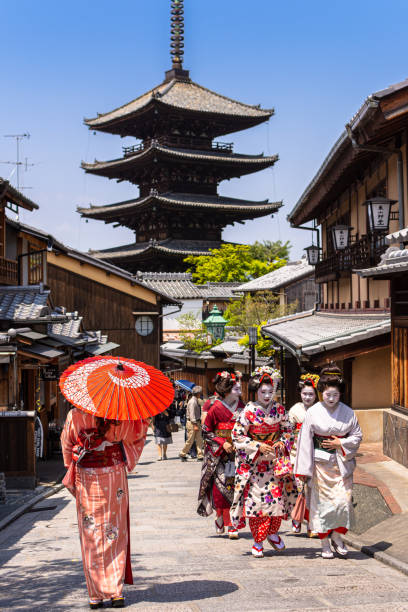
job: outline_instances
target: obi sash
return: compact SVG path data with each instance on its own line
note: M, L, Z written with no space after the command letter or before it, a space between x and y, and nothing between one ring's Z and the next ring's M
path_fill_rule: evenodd
M231 420L227 422L219 422L214 432L215 436L218 437L223 438L227 441L231 443L232 443L232 430L235 424L235 420Z
M276 423L271 425L264 424L260 425L252 425L249 427L248 434L253 440L270 444L275 442L280 436L280 423Z
M332 449L324 448L321 443L325 440L331 439L332 436L325 436L314 434L313 439L313 443L314 449L322 450L323 451L330 454L334 454L336 453L336 449ZM337 436L336 434L336 437L341 438L346 437L344 436Z
M90 451L85 454L80 461L79 466L82 468L89 468L108 467L113 465L117 465L124 462L122 447L120 443L117 443L106 447L103 451Z

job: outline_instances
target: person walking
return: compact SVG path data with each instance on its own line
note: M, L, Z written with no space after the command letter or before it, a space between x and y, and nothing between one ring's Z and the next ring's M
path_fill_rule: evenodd
M84 572L89 596L89 607L94 609L103 607L103 599L110 599L112 608L124 608L123 584L133 584L130 556L129 511L129 497L126 470L133 470L143 450L147 428L147 421L125 421L119 422L96 417L74 408L68 414L61 438L61 442L64 464L68 471L63 481L76 500L78 523Z
M217 535L224 535L226 527L230 539L238 539L238 529L231 525L230 514L230 509L234 494L235 466L235 451L231 439L232 430L244 404L240 398L241 392L241 373L224 371L217 373L214 382L217 395L209 409L203 427L203 437L205 441L205 448L204 459L199 490L197 513L202 516L208 516L215 510L216 514L215 529ZM244 526L244 519L240 527Z
M249 524L254 540L252 551L253 557L263 557L263 543L266 539L275 550L280 551L285 550L285 545L278 533L282 520L286 520L295 505L297 494L289 457L290 450L294 439L293 429L283 406L279 405L274 399L281 376L280 372L267 366L256 368L249 381L248 390L256 393L257 400L248 402L232 429L232 442L236 450L236 469L234 498L230 512L232 525L238 528L244 514L249 520Z
M155 440L155 442L158 448L158 461L167 460L167 448L169 444L172 444L171 425L170 427L171 419L169 409L153 417L153 425Z
M296 460L297 448L297 444L298 436L308 409L316 402L317 396L317 384L320 376L309 373L301 375L298 385L300 392L301 401L294 404L289 411L288 418L294 429L295 440L291 450L290 457L293 468ZM292 520L292 531L295 533L301 533L301 521ZM296 484L299 494L303 494L305 483L295 477ZM308 535L313 537L318 535L308 530Z
M306 501L310 529L319 534L322 546L322 558L333 559L333 550L341 557L346 557L348 552L341 536L350 528L353 510L352 499L353 474L356 464L355 457L362 439L362 433L356 416L351 408L339 400L344 390L344 382L342 372L336 364L332 363L321 370L317 390L323 396L321 400L308 409L299 435L295 471L296 476L308 483L308 493Z
M187 440L185 445L181 451L179 456L182 461L187 461L187 455L191 448L194 442L196 442L197 450L197 461L203 461L203 445L201 419L201 408L198 399L202 391L201 386L195 386L192 390L191 395L186 408L186 415L187 421L186 425L187 435Z

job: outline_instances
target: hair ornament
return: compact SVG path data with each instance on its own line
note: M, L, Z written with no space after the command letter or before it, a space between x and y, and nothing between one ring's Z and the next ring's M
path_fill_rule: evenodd
M316 374L307 373L302 375L301 374L300 380L306 382L310 382L314 389L318 388L317 387L317 384L320 378L320 376Z
M273 380L280 380L282 377L281 372L277 369L273 368L269 366L259 366L251 373L251 377L258 377L262 378L267 377L271 378Z
M217 372L217 376L221 376L220 377L225 379L230 378L235 381L237 377L235 374L227 371ZM243 374L239 373L240 374L239 378L241 378Z

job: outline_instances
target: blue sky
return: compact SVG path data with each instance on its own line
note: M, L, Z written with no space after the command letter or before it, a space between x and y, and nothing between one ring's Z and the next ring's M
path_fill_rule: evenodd
M223 239L239 242L280 239L292 241L292 258L300 257L310 240L309 233L290 229L285 219L346 124L369 94L408 77L407 0L391 0L386 4L379 0L295 0L291 2L228 0L185 0L186 41L184 66L196 82L244 102L277 110L268 124L220 139L234 142L235 152L277 154L281 157L273 169L220 184L220 193L240 198L282 200L285 206L277 216L226 228ZM131 231L98 222L85 223L75 211L77 205L111 203L134 197L137 187L83 174L79 162L118 158L125 141L116 136L89 132L82 120L124 104L161 82L165 71L170 67L169 46L169 22L170 0L58 0L1 1L0 57L1 61L0 130L0 161L15 160L15 142L3 135L30 132L31 138L23 142L21 155L34 165L21 174L21 186L32 187L24 192L41 206L37 213L22 212L22 221L47 230L66 243L81 249L109 247L133 241ZM13 166L0 163L0 176L10 178Z

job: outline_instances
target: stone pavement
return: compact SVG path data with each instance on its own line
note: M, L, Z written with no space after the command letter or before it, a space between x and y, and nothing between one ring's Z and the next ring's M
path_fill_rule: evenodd
M129 476L131 500L132 559L136 585L126 588L128 609L149 612L196 612L301 610L362 611L391 612L408 611L408 577L401 573L353 549L348 560L323 560L319 554L319 541L290 533L288 523L283 528L287 549L280 554L268 548L264 559L255 559L250 555L251 539L248 529L244 530L240 540L231 542L225 537L217 537L214 532L213 517L201 518L195 512L197 490L201 464L195 461L181 463L176 456L183 443L183 433L174 434L175 444L169 447L169 461L156 462L156 449L151 435L135 473ZM88 609L77 530L75 502L66 491L61 491L37 505L0 533L0 610L61 611Z

